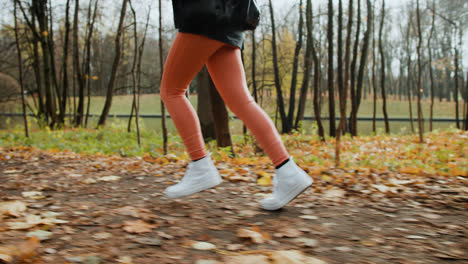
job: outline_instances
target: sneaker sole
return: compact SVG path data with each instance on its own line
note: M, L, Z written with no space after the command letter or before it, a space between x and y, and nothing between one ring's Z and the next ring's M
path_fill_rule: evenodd
M293 190L292 190L287 194L286 199L281 200L278 206L270 207L268 207L262 206L263 209L270 211L278 210L280 209L296 198L310 187L313 183L313 179L309 178L311 180L310 181L305 187L298 185L294 186ZM293 194L296 193L298 189L296 188L303 188L297 194Z
M193 188L191 192L182 194L172 194L168 192L166 192L164 193L165 197L172 199L180 198L189 196L217 186L218 185L222 183L222 179L220 177L219 180L215 183L211 185L205 186L198 186Z

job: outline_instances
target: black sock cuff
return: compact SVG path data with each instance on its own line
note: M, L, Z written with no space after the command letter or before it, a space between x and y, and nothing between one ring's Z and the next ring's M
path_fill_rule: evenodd
M288 157L286 160L281 163L277 166L276 165L275 169L279 169L280 168L287 163L290 159Z

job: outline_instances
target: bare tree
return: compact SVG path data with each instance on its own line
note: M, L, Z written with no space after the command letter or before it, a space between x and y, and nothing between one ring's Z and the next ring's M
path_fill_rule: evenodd
M420 143L424 143L423 136L422 111L421 106L421 101L422 79L422 64L421 57L422 39L421 22L420 15L419 0L416 1L417 7L416 14L418 33L418 44L417 48L418 64L418 71L417 92L418 121L419 137Z
M107 88L105 104L98 123L98 126L104 126L111 107L114 90L115 82L118 68L120 63L121 53L121 39L125 17L128 0L123 0L119 22L115 40L115 55L109 82Z
M468 72L466 72L465 90L465 121L464 128L462 129L468 130Z
M252 86L254 99L258 104L258 95L256 77L256 44L255 31L254 29L251 33L252 43L252 53L251 57L252 61L251 73L252 81Z
M28 122L27 115L26 105L24 92L23 75L23 68L22 55L20 45L17 20L17 4L16 0L14 0L14 17L15 35L15 39L18 58L18 59L19 81L21 94L22 105L24 124L25 136L29 138Z
M269 0L270 17L271 21L272 38L271 45L272 43L273 64L274 72L275 86L277 94L277 105L281 120L282 124L282 130L283 132L287 131L288 126L286 121L287 121L284 104L283 96L281 86L279 70L277 50L276 29L275 25L274 12L273 5L271 0Z
M352 130L352 135L357 137L357 116L361 101L362 95L364 72L367 67L368 47L369 47L371 27L372 27L372 5L370 1L371 0L367 0L367 26L366 30L364 34L363 44L361 52L360 65L358 71L356 88L355 93L355 104L352 110L351 116L352 116L351 124Z
M349 0L348 11L347 37L345 43L345 66L344 77L343 90L344 104L341 108L341 115L344 119L342 117L340 125L343 133L346 125L346 105L347 101L349 84L350 72L350 61L351 41L352 29L353 11L354 13L353 6L354 0Z
M350 94L351 108L349 128L349 132L353 135L355 135L353 126L354 125L353 118L352 114L354 113L357 104L356 85L356 76L357 76L356 72L358 56L359 46L359 40L361 25L360 20L361 22L361 4L360 0L357 0L357 5L356 30L354 43L353 48L353 54L351 63L350 68Z
M320 90L321 70L321 66L314 43L312 43L311 48L312 57L314 62L314 70L313 91L314 89L313 96L313 105L315 117L317 123L318 129L318 133L321 141L325 141L325 137L324 128L321 119L321 94ZM311 9L312 14L312 6L310 3ZM312 16L311 19L311 24L313 24L312 21Z
M85 122L85 127L87 127L90 112L91 98L91 79L92 81L91 72L91 40L93 36L95 22L96 20L99 0L95 0L94 9L93 13L92 18L88 17L88 30L85 49L86 51L86 55L85 59L84 70L86 78L87 96L87 106ZM92 1L90 1L89 6L89 17L91 14L91 5Z
M336 132L335 117L335 112L334 89L334 81L333 46L333 0L328 0L328 28L327 32L328 44L328 88L329 108L329 112L330 136L335 137Z
M433 52L432 50L431 43L435 26L435 12L431 11L432 20L431 24L431 28L428 39L427 38L428 58L428 64L430 80L430 90L431 96L430 113L429 130L432 131L433 129L433 119L434 97L434 78L432 62L432 57ZM435 10L435 0L433 0L432 3L432 9Z
M294 116L296 101L295 103L296 95L297 77L298 71L299 57L302 46L303 40L303 23L304 25L303 16L303 4L302 0L300 0L299 5L299 13L298 36L298 40L296 43L294 54L293 63L293 67L290 90L289 107L287 118L287 126L283 128L283 133L288 133L292 131L293 125Z
M136 119L137 139L138 144L141 148L141 140L139 123L139 119L137 103L137 90L136 69L138 57L138 41L137 26L137 22L136 13L134 9L131 1L129 1L132 14L133 14L133 30L134 38L133 36L134 42L134 53L131 72L132 78L133 103L135 107ZM133 112L133 107L132 110Z
M149 11L148 11L146 20L145 27L141 43L138 47L137 63L136 67L137 85L135 100L132 101L131 111L128 124L127 131L131 133L131 126L133 115L135 112L136 122L138 125L139 123L139 113L140 105L141 83L141 78L142 72L141 67L142 63L142 59L144 51L146 40L149 25L149 21L151 12ZM147 9L151 11L151 6Z
M85 85L83 75L81 68L79 53L79 31L78 27L79 23L79 0L75 0L74 26L73 29L73 58L75 77L78 89L78 106L75 120L74 125L78 127L82 125L84 120L84 102L85 100L84 95Z
M346 122L346 96L344 93L343 67L342 36L342 27L343 13L342 0L338 0L338 26L337 33L338 37L337 41L338 55L337 53L338 59L337 65L338 67L337 74L337 78L340 103L340 121L336 135L335 158L335 167L340 167L340 142L341 134Z
M162 21L162 4L161 0L159 0L159 44L160 66L160 75L162 79L164 66L164 61L163 57L164 57L163 51L162 26L163 28ZM165 156L167 154L168 134L166 124L166 112L164 104L162 100L160 101L161 107L162 122L163 138L163 150Z
M376 50L375 44L376 40L375 35L375 6L373 7L372 26L372 61L373 59L372 66L372 81L373 101L373 106L372 127L372 132L376 134L376 120L377 100L377 94L376 73L376 55L375 48Z
M411 73L411 51L410 47L411 31L411 16L409 12L407 29L406 36L406 43L407 63L406 61L407 67L407 98L409 106L410 124L411 130L413 134L414 132L413 116L412 109L411 86L411 77L410 79Z
M62 94L61 109L59 119L61 123L65 123L66 105L67 107L68 91L69 84L68 75L68 56L69 46L70 36L69 38L70 32L70 21L69 14L70 4L70 0L67 0L66 4L65 17L65 30L64 43L63 52L62 71L63 77L62 90Z
M306 102L312 67L313 60L312 53L314 42L313 44L312 23L312 7L311 0L307 0L306 9L306 25L307 33L306 48L304 60L304 74L300 94L298 108L296 116L296 120L294 126L296 130L299 128L299 122L303 120L304 118Z
M386 100L385 79L385 59L383 43L383 31L385 15L385 0L382 1L381 21L379 33L379 48L381 60L381 91L383 103L383 112L384 116L385 128L386 133L390 133L390 130L388 118Z

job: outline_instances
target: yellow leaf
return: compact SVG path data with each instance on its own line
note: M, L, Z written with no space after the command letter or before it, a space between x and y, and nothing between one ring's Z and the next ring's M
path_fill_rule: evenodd
M468 177L468 171L462 169L456 168L452 168L450 171L451 174L455 176L459 176Z
M415 174L421 173L423 171L419 168L411 167L403 167L399 169L400 173Z
M272 175L264 171L258 171L256 172L260 177L262 177L257 180L257 184L264 186L268 186L272 184Z
M44 31L43 33L42 31L42 35L45 37L49 36L48 35L48 31Z

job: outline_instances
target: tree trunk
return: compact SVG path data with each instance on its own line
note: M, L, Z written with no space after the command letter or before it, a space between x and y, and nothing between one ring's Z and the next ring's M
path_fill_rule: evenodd
M459 52L457 47L455 47L454 50L454 63L455 67L454 78L454 93L455 109L455 113L456 125L457 129L460 129L459 114L459 102L458 98L459 84L459 79L458 75L459 69L459 65L458 60Z
M120 48L121 44L120 42L123 30L123 26L125 17L127 4L128 0L123 0L118 28L115 40L115 55L109 82L107 88L106 98L104 107L97 126L104 126L111 107L114 89L117 73L120 62L121 54L121 50Z
M40 69L41 67L39 51L39 39L35 37L34 36L33 45L34 53L34 57L33 66L36 83L38 94L38 98L39 106L38 115L40 119L44 118L47 123L48 123L49 116L47 111L46 110L44 99L44 89L42 74ZM34 29L35 27L35 22L33 22L34 24ZM35 21L34 17L32 21Z
M139 122L137 102L137 88L136 69L138 57L138 41L137 26L137 22L136 13L134 9L131 1L129 1L132 14L133 14L133 18L134 48L134 53L131 71L132 79L133 104L135 107L135 112L136 116L135 120L137 132L137 141L140 148L141 146L141 140ZM132 110L133 112L133 107Z
M335 112L334 89L334 77L333 54L333 0L328 0L328 28L327 32L328 42L328 88L329 108L329 112L330 136L335 137L336 132L335 117Z
M299 128L299 124L304 118L306 102L312 67L313 58L312 57L313 42L312 27L312 7L311 0L307 0L306 9L306 25L307 33L306 48L304 60L304 74L300 92L299 102L294 127L297 131Z
M21 96L22 104L23 115L24 125L25 136L29 139L29 134L28 123L26 105L24 92L23 75L22 54L20 46L19 34L18 31L19 31L17 21L17 4L16 0L14 0L14 19L15 39L17 52L18 60L19 80Z
M289 103L289 108L287 118L287 127L283 129L283 133L290 133L293 128L294 115L296 102L295 101L296 97L297 75L298 71L299 57L302 46L303 40L303 25L304 23L303 18L303 14L302 7L303 9L303 4L302 0L300 0L299 5L299 13L298 36L298 40L296 43L293 62L293 69L291 81L291 85Z
M137 83L136 101L132 102L130 118L129 118L127 130L129 132L131 132L131 125L134 112L135 110L135 112L139 112L141 88L141 67L143 54L145 45L148 28L149 24L150 12L148 12L144 31L141 43L138 48L138 56L136 69ZM139 113L135 116L139 118ZM137 107L138 111L136 109Z
M47 27L49 32L47 35L47 41L48 45L50 58L49 57L50 62L51 80L52 87L53 85L52 94L54 109L57 109L57 102L58 104L59 114L56 118L56 122L58 125L63 127L64 123L60 122L60 116L62 112L65 112L65 109L62 109L61 95L61 91L58 84L56 67L55 62L55 50L54 37L53 22L52 5L52 1L49 1L48 18L49 26Z
M277 53L276 32L274 16L274 12L272 2L272 0L269 0L269 5L271 22L272 32L272 43L273 63L275 83L275 86L277 94L277 105L281 120L282 126L282 133L286 133L288 126L287 119L285 111L284 103L281 86L279 73L278 58Z
M83 124L84 116L84 93L85 87L83 75L81 69L79 54L79 34L78 30L79 18L79 0L75 0L74 26L73 29L73 56L74 68L75 72L74 77L76 81L78 89L78 106L76 114L76 117L74 121L74 124L77 128Z
M407 97L409 105L409 109L410 121L411 132L413 133L415 132L414 128L413 119L412 108L411 87L411 78L410 80L411 72L411 59L410 42L411 22L411 16L409 16L408 19L407 31L406 38L406 43L407 63Z
M376 69L376 64L375 39L375 6L373 7L372 24L372 51L373 55L372 74L372 80L373 100L373 106L372 127L372 131L375 135L376 131L376 120L377 100L377 89L376 78L376 74L375 67ZM404 75L399 75L402 76Z
M33 61L32 63L36 84L38 96L38 110L37 115L41 120L45 120L48 124L48 114L45 107L43 91L43 82L41 74L41 68L39 52L39 44L41 36L37 31L36 22L36 14L32 8L29 10L31 14L31 21L28 17L21 3L19 0L15 0L15 2L19 7L21 11L26 22L31 30L32 34L33 54Z
M390 133L389 123L388 118L386 102L385 80L385 60L383 46L383 30L385 14L385 0L383 0L382 3L382 8L381 21L379 33L379 48L381 59L381 89L383 104L383 110L385 126L385 130L387 134Z
M353 55L351 64L350 75L350 89L351 107L349 127L349 132L354 136L357 134L354 132L358 130L354 127L357 125L352 115L355 111L357 103L356 86L356 71L358 55L359 47L359 40L361 23L361 9L360 0L357 0L357 15L356 20L357 22L355 39L353 47Z
M317 123L318 129L318 134L321 140L321 141L325 141L325 137L324 128L321 119L321 99L320 82L321 66L314 43L312 41L311 50L312 56L314 64L314 69L313 92L313 105L315 117ZM310 3L311 10L310 13L312 14L312 4ZM311 24L313 25L312 16L311 17Z
M200 123L203 136L206 141L216 139L216 134L212 111L213 107L211 105L212 101L210 99L210 88L211 82L210 77L205 65L198 74L198 95L197 114L199 118Z
M434 95L434 78L432 62L432 51L431 42L433 35L435 24L435 0L433 0L432 5L432 18L430 34L427 41L428 55L429 60L428 63L430 79L430 90L431 96L430 113L429 130L432 131L433 129L433 119Z
M162 33L162 29L163 25L162 24L162 2L163 1L159 0L159 45L160 67L160 75L161 79L162 79L164 68L164 58ZM168 134L166 122L166 110L164 104L162 100L160 100L161 110L162 120L163 144L163 149L164 155L167 155L168 151Z
M87 84L86 83L87 91L87 108L85 120L85 127L87 127L88 123L90 109L91 99L91 82L92 78L91 67L91 40L93 36L94 28L95 20L96 22L98 4L99 0L96 0L95 2L93 14L91 21L88 21L88 25L89 29L87 36L86 45L86 52L85 69L85 73ZM92 2L90 1L89 9L89 13L91 13L91 4Z
M353 11L354 13L353 6L354 0L349 0L348 13L347 35L345 43L345 65L343 94L344 98L344 104L342 107L342 111L341 115L345 117L345 118L341 120L342 124L340 124L343 133L346 127L346 107L348 95L349 82L350 74L350 59L351 43L352 27Z
M51 119L48 125L52 128L54 127L57 121L56 108L54 97L54 92L52 88L51 77L52 79L51 64L51 56L49 46L48 38L49 30L48 25L47 4L47 0L38 0L32 2L32 8L35 13L37 19L39 23L39 29L41 33L40 38L40 42L42 50L42 59L43 65L42 65L44 77L45 91L46 100L45 104L48 115Z
M229 127L229 115L224 102L217 90L210 76L208 76L209 84L208 88L209 94L209 98L211 109L209 109L212 114L213 123L214 123L215 136L217 143L217 147L231 147L231 158L235 155L231 138Z
M252 41L252 67L251 72L252 76L252 86L254 99L258 104L258 96L256 78L256 46L255 31L254 29L251 33Z
M464 129L467 130L468 130L468 72L466 72L465 90L465 122Z
M417 14L416 19L417 19L418 37L417 53L418 59L418 74L417 89L417 93L418 121L419 137L420 143L424 143L423 136L423 132L422 116L421 101L422 79L422 68L421 55L422 41L422 37L420 15L419 0L416 1L417 7L417 11L416 9Z
M358 72L356 89L355 98L355 104L352 110L352 124L353 122L352 129L353 127L352 134L353 136L357 136L357 116L361 101L364 75L365 70L367 65L368 49L369 45L370 35L372 24L371 22L372 18L372 5L370 1L371 0L367 0L367 11L368 17L367 22L367 26L366 30L364 34L363 46L361 52L361 57L360 64Z
M65 120L66 109L68 96L68 89L69 85L68 74L68 54L69 46L70 24L69 14L70 4L70 0L67 0L66 4L65 27L65 32L63 52L62 73L63 73L62 94L61 105L61 109L59 117L59 122L64 124Z
M338 68L337 77L339 97L340 111L340 122L336 133L335 160L335 167L340 167L340 140L342 131L346 122L346 110L345 106L346 96L344 93L343 73L343 69L342 38L342 25L343 15L342 0L338 0L338 26L337 33L338 37L337 41L338 55L337 53L338 58L337 67Z

